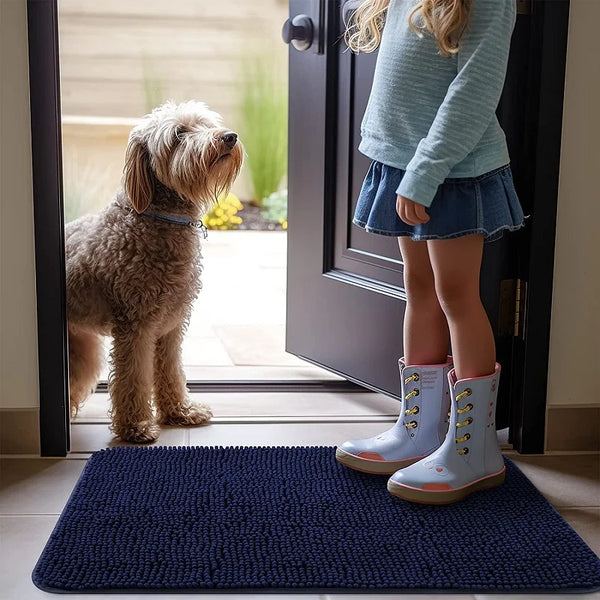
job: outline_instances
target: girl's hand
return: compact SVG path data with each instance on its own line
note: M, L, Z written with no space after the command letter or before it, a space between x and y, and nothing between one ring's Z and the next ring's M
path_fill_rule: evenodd
M430 218L426 211L426 207L398 194L397 199L396 209L399 216L402 221L410 225L416 225L428 222Z

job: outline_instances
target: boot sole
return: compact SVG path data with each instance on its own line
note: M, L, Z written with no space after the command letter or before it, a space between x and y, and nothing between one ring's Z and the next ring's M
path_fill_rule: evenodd
M502 485L505 479L505 467L502 471L478 480L470 484L457 489L440 491L426 490L401 485L396 483L390 479L387 485L388 491L395 496L416 503L441 505L454 503L464 499L469 495L474 492L492 488Z
M424 457L416 457L404 460L396 461L379 461L371 459L362 458L346 452L340 448L336 448L336 460L345 466L364 473L386 475L390 475L401 469L411 465Z

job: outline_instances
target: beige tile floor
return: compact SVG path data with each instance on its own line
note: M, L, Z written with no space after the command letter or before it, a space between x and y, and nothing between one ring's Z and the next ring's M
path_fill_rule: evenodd
M202 399L213 407L216 417L210 425L192 429L169 429L163 432L157 444L166 445L336 445L349 438L373 435L393 422L397 404L394 400L372 393L316 393L203 394ZM88 419L72 425L73 452L65 459L7 458L0 460L0 596L3 600L34 599L48 596L34 587L30 579L31 572L91 452L118 443L112 439L104 411L107 406L106 396L99 394L90 401ZM586 542L600 555L600 459L599 455L545 456L518 456L504 443L504 449ZM483 595L443 595L448 599L483 598ZM580 598L600 598L600 594L584 594ZM426 595L402 596L402 598L426 598L432 595ZM352 600L354 596L342 595L343 600ZM513 599L528 598L532 596L518 595ZM182 596L160 595L171 599ZM71 595L74 600L85 596ZM274 600L273 594L264 597ZM365 600L368 596L355 596ZM498 600L505 596L495 595Z

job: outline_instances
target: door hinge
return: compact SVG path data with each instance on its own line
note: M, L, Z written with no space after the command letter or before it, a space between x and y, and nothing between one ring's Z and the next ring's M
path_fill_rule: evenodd
M524 342L525 338L525 329L527 313L527 282L518 278L516 281L515 306L514 329L513 337L521 338Z
M516 6L517 14L524 14L528 15L533 12L533 8L534 0L516 0Z
M525 325L527 302L526 303L527 286L527 282L520 279L507 279L500 282L500 296L498 322L498 335L502 337L519 337L524 340Z

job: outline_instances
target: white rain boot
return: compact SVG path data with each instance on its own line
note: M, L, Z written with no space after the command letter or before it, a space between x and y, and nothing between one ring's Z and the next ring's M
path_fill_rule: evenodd
M440 448L426 458L395 473L388 481L388 489L391 494L410 501L431 504L447 504L461 500L472 492L497 486L504 482L505 467L498 443L495 426L495 411L500 372L500 366L497 362L492 375L465 379L457 381L454 368L448 375L451 395L451 418L446 438Z
M447 421L450 399L447 375L452 368L452 357L448 356L447 362L435 365L405 365L403 357L399 361L401 383L402 399L399 419L391 429L373 438L347 441L336 449L336 459L344 465L363 472L379 474L390 474L421 459L436 450L444 440L448 425Z

